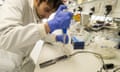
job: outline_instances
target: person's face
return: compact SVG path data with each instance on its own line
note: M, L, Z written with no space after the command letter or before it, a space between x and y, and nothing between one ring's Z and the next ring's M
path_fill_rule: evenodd
M48 6L47 2L43 2L39 4L37 3L39 3L38 0L36 0L36 2L34 6L35 6L36 12L38 16L40 19L47 18L51 15L49 14L52 14L54 11L54 9L51 9L49 5Z
M66 3L68 1L66 0L62 0L63 3Z

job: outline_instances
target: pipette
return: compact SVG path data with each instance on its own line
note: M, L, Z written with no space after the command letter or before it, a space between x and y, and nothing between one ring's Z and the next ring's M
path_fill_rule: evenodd
M62 49L65 54L67 54L67 49L65 47L66 42L66 38L67 34L66 36L67 30L68 29L64 28L62 29L63 35L63 48Z

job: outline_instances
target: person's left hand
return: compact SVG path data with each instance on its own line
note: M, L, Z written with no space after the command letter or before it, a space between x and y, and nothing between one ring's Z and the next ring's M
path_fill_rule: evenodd
M69 42L69 38L67 34L65 40L65 43L64 41L64 35L57 35L56 37L56 41L61 42L67 44Z

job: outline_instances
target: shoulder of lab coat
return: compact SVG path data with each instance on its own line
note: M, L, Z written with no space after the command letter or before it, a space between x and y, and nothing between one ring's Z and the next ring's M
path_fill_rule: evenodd
M29 24L24 25L23 18L23 14L25 9L23 8L27 8L30 6L26 7L25 7L28 2L28 0L6 0L6 1L2 7L0 13L0 48L2 48L15 52L15 50L21 51L21 53L23 49L21 48L28 47L31 45L35 44L38 40L42 39L46 39L44 38L47 37L47 33L46 35L44 24L29 23ZM55 37L54 36L50 36L54 39L52 40L55 41ZM28 48L29 49L24 49L27 51L30 49Z

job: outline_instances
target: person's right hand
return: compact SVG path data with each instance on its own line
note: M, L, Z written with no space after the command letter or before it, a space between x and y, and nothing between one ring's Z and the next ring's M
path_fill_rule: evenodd
M50 29L50 33L57 29L65 29L69 28L70 22L72 18L72 15L74 15L70 12L68 12L62 11L67 8L65 5L60 5L60 6L56 12L56 14L54 18L52 20L48 21L48 25Z

